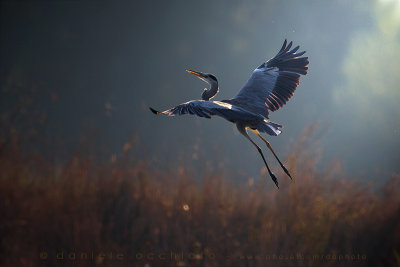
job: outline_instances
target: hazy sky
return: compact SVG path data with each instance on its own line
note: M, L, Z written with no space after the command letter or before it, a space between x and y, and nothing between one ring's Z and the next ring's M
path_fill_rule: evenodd
M144 159L151 159L155 168L182 163L208 169L219 167L243 170L247 176L257 176L264 165L255 148L238 133L233 125L220 118L206 119L189 116L171 118L155 116L149 112L148 105L161 110L192 99L199 99L205 84L183 70L187 68L215 74L221 84L217 100L229 98L235 95L257 66L275 55L286 38L306 51L310 62L308 75L302 78L294 96L283 109L270 114L270 119L285 126L282 135L268 138L278 154L283 158L287 156L294 142L309 125L320 121L322 136L319 141L322 152L322 165L335 159L340 160L345 171L379 182L391 173L400 171L400 108L399 101L400 63L400 5L398 0L372 1L291 1L114 1L102 5L95 1L39 1L35 2L5 1L1 2L1 84L2 88L39 87L57 95L56 102L44 101L40 105L48 111L46 126L50 132L75 140L90 127L97 127L101 133L100 140L119 156L124 144L134 136ZM2 109L14 101L3 90ZM269 161L276 167L269 153Z

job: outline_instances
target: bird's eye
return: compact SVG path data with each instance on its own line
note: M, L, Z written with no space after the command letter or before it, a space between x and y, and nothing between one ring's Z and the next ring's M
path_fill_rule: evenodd
M216 77L212 75L209 75L209 77L215 81L217 81Z

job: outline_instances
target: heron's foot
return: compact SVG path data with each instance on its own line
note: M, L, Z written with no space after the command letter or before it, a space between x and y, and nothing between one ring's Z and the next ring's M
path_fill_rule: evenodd
M292 181L292 177L289 172L284 165L281 165L281 166L284 171L290 178Z
M268 173L270 174L271 178L279 190L278 180L277 182L277 178L272 172Z

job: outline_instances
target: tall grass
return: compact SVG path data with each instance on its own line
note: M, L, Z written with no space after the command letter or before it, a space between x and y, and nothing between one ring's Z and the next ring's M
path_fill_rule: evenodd
M400 266L400 176L380 177L388 181L382 188L377 189L343 173L338 162L334 162L321 171L317 166L321 151L312 141L313 126L298 139L286 163L295 178L292 183L283 173L279 172L281 190L275 189L264 168L256 179L249 178L246 184L231 183L244 174L203 170L199 173L193 167L182 164L176 168L160 170L144 160L132 160L140 149L129 143L123 148L124 156L118 160L113 156L110 161L101 160L94 148L83 144L65 163L56 162L51 151L42 148L59 145L46 138L46 111L41 108L47 93L51 102L58 101L54 93L42 91L35 87L29 88L11 84L3 89L2 107L0 119L0 265L7 266L218 266ZM63 150L57 152L63 154L70 153Z
M82 153L75 154L63 165L56 164L38 154L23 154L18 137L14 135L0 142L0 218L0 263L4 266L66 266L70 265L89 266L335 266L397 266L400 262L400 177L397 173L380 189L375 189L342 173L339 164L335 163L319 172L316 167L318 155L315 149L308 149L310 133L305 133L295 145L287 163L295 177L293 183L280 172L281 190L275 189L264 170L256 180L250 179L247 184L237 185L229 183L236 178L219 173L206 173L200 182L193 180L194 174L183 166L175 170L156 171L146 162L127 163L126 158L101 163Z

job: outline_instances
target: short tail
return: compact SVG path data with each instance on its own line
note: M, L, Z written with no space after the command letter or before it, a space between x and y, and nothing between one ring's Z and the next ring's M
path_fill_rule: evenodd
M279 129L283 127L282 125L275 123L270 121L264 120L264 122L259 125L257 129L259 132L263 132L268 134L272 136L276 136L280 134L282 132Z

